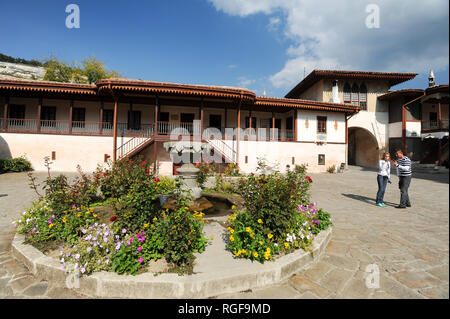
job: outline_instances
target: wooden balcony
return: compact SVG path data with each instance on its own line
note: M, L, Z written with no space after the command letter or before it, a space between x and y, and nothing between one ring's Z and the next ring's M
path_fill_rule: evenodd
M62 120L49 120L0 118L0 132L19 133L50 134L71 135L100 136L113 136L113 123L107 122L74 121ZM138 136L145 131L145 134L158 135L160 139L169 140L171 134L190 136L200 133L201 129L200 125L192 123L176 122L165 122L159 121L156 132L154 124L143 124L137 128L131 129L127 123L118 123L118 136L133 137ZM240 140L276 141L283 142L295 141L295 130L280 130L268 128L254 128L252 129L242 129L240 136ZM236 140L236 134L224 127L216 128L211 128L203 127L204 134L208 133L218 139L217 133L220 132L222 139L229 140Z
M448 131L449 129L449 120L447 119L448 120L443 120L437 121L439 120L433 121L422 121L421 128L422 133L437 132L444 131Z

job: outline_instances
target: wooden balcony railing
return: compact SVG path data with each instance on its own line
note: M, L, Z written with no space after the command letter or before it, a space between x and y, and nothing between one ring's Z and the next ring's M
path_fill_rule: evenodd
M113 136L113 122L78 121L58 120L18 119L9 118L7 119L0 118L0 131L16 133L41 133L50 134L75 135ZM138 127L131 128L127 123L117 123L117 131L118 136L130 137L141 136L141 132L147 132L144 134L170 135L175 129L179 129L179 134L192 136L196 132L200 132L200 125L196 126L191 122L165 122L159 121L157 127L157 133L153 124L142 124ZM295 130L275 130L268 128L258 128L256 129L243 129L240 135L240 140L281 141L295 141ZM225 127L217 128L222 135L222 139L229 140L235 140L237 137L235 131L229 132ZM220 136L214 136L217 140ZM218 131L212 130L213 134ZM204 127L204 129L212 129L210 128Z
M439 121L438 120L434 121L422 121L422 123L421 127L423 132L429 131L433 131L448 130L449 128L449 120L443 120Z
M109 122L74 121L62 120L48 120L26 119L9 119L0 118L0 130L5 132L20 133L43 133L50 134L73 135L113 136L113 123ZM142 131L150 127L153 127L152 124L143 124L138 128L129 128L128 123L118 123L118 136L136 136Z

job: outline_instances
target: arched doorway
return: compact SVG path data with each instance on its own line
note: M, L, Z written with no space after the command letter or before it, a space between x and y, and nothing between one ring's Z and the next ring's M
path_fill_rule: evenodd
M376 167L378 163L379 157L379 149L377 141L374 135L367 130L359 127L353 127L348 129L348 164L366 167Z

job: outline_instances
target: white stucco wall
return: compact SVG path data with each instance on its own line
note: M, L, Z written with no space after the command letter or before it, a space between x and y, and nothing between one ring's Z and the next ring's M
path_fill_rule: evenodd
M389 126L389 137L392 138L397 138L402 137L402 122L397 122L393 123L390 123Z
M416 121L412 122L408 121L406 123L406 137L420 137L421 133L421 123L420 121Z
M298 137L298 141L302 141L317 142L317 116L327 116L327 137L326 141L334 143L345 143L345 116L343 113L329 112L305 111L298 111L297 120Z
M356 127L360 127L365 129L369 131L376 139L379 145L380 149L387 146L389 142L388 140L389 136L388 112L375 112L361 111L349 119L348 124L348 128Z
M80 165L85 172L94 171L99 163L103 163L105 154L112 156L113 137L81 136L60 135L40 134L28 134L0 133L0 158L18 157L25 155L27 159L31 161L34 169L38 171L45 170L44 161L45 155L51 157L53 151L56 152L56 160L52 160L52 171L66 171L64 172L76 171L76 166ZM130 139L128 138L118 138L118 146Z

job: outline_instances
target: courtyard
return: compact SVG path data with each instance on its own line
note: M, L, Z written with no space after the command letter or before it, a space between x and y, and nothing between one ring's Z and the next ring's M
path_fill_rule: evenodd
M318 202L320 206L331 213L334 224L332 238L325 253L317 263L295 275L283 284L235 294L216 296L220 298L449 298L448 280L449 216L448 174L415 174L411 183L410 194L413 207L405 210L394 209L400 198L395 175L386 192L385 201L388 206L383 208L374 206L374 199L377 188L376 179L376 172L356 167L350 167L344 174L311 174L313 181L311 192L313 200ZM12 219L17 218L35 197L34 191L29 188L26 173L0 174L0 298L83 298L76 291L57 287L48 282L38 282L23 265L15 261L10 254L11 241L14 236ZM379 270L380 278L378 288L366 288L366 268L369 264ZM35 173L39 180L46 178L46 173Z

